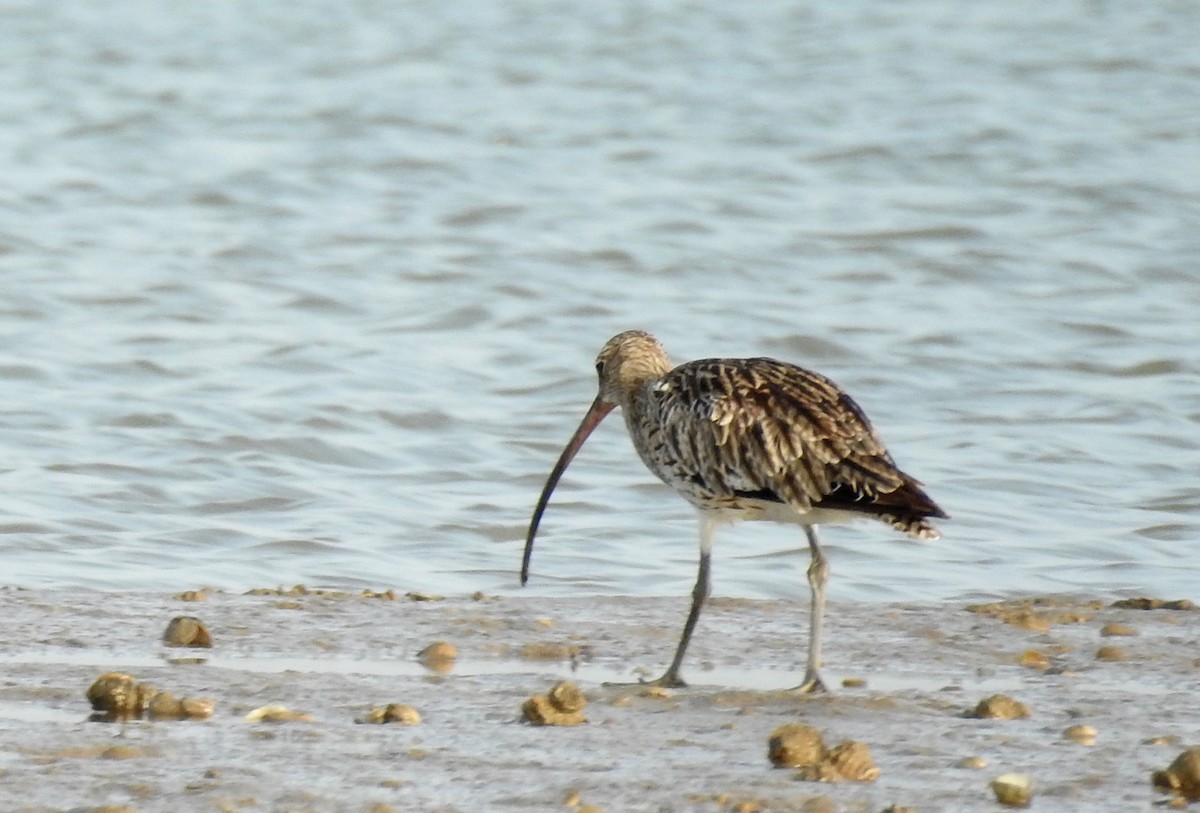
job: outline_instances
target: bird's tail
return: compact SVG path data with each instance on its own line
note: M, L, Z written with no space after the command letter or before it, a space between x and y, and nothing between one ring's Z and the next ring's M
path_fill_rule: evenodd
M941 534L931 522L932 518L948 519L948 515L925 493L918 482L906 476L904 484L894 491L880 497L878 501L882 510L876 516L897 530L918 539L932 541L939 539Z
M926 541L935 541L941 537L940 531L930 522L928 517L909 514L905 515L883 513L878 515L879 519L887 523L896 529L912 537Z

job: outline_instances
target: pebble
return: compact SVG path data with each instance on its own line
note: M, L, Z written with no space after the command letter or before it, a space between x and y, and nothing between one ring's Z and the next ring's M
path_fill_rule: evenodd
M1097 733L1095 728L1089 725L1073 725L1066 728L1063 733L1065 738L1082 745L1094 745Z
M446 674L454 668L457 656L457 648L451 643L440 640L432 643L420 651L417 656L420 663L426 668L438 674Z
M874 781L880 774L871 757L869 747L864 743L856 741L844 741L832 749L827 749L820 732L812 726L795 723L790 723L779 727L770 735L768 743L768 757L775 767L798 767L797 778L807 781L836 782L841 781Z
M996 777L991 783L991 787L998 802L1008 807L1028 807L1032 798L1032 784L1028 776L1015 773L1009 773Z
M305 712L295 711L283 705L271 704L254 709L245 716L245 720L249 722L261 722L278 723L298 721L309 722L314 720L313 716Z
M163 641L167 646L180 647L195 647L210 648L213 644L211 633L201 620L192 616L179 616L170 621L163 635Z
M1099 634L1103 637L1132 636L1137 634L1135 629L1127 625L1114 622L1106 623L1101 629Z
M1022 703L1002 694L996 694L981 700L977 706L965 716L983 719L1022 719L1030 716L1030 710Z
M170 692L158 692L150 702L147 709L147 715L150 719L159 720L206 719L211 718L214 707L213 701L209 699L177 698Z
M201 698L177 698L169 692L163 692L148 683L140 683L132 676L124 673L110 672L102 675L87 689L86 696L95 711L93 719L111 721L136 719L145 715L155 720L207 719L212 716L214 705L212 700Z
M524 719L533 725L560 726L573 726L588 722L581 712L587 701L582 691L574 684L567 681L561 681L553 686L547 694L530 697L522 704L522 714Z
M1118 647L1106 645L1099 647L1095 655L1096 660L1114 662L1127 660L1128 656L1126 652Z
M1159 746L1175 746L1180 744L1181 738L1177 735L1160 735L1142 740L1142 745Z
M553 706L563 712L570 713L581 711L586 706L587 701L581 689L576 685L568 681L561 681L553 686L547 696Z
M1051 661L1048 655L1036 649L1028 649L1023 652L1019 660L1020 666L1042 670L1050 669Z
M1200 800L1200 748L1190 748L1179 754L1169 767L1161 771L1156 771L1151 775L1152 783L1159 791L1170 793L1190 801Z
M795 723L789 723L779 727L770 735L768 743L768 756L772 764L778 767L798 767L802 765L815 764L825 759L828 753L819 730L811 726Z
M397 723L403 725L418 725L421 721L420 713L413 707L405 704L393 703L389 705L372 708L364 717L356 719L356 723L373 724L382 724Z
M846 781L871 782L876 780L880 774L880 769L873 763L868 744L858 741L844 741L830 751L824 761L815 766L802 766L798 774L798 778L813 781L829 782Z

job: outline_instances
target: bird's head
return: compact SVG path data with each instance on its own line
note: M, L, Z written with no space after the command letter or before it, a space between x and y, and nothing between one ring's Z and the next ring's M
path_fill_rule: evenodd
M559 457L546 482L533 514L527 536L521 571L521 584L526 583L534 540L540 520L555 487L571 461L596 426L617 406L627 405L635 392L647 382L660 377L671 369L667 357L660 343L651 335L643 331L632 330L617 334L606 343L596 359L596 368L599 379L599 392L580 424Z
M638 330L621 332L610 339L598 354L595 364L599 382L598 399L614 406L625 404L636 390L648 381L659 378L670 370L668 358L661 344L651 334Z

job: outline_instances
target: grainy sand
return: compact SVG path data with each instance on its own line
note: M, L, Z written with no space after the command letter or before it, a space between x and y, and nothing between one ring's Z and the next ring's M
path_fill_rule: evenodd
M0 590L0 809L7 811L95 810L105 805L137 811L569 811L568 796L607 811L880 811L895 803L926 813L998 809L987 783L1011 770L1033 777L1035 811L1142 811L1163 797L1151 788L1150 774L1199 739L1200 611L1093 609L1083 600L1066 604L1085 619L1036 633L966 609L964 605L832 605L827 622L826 677L836 688L832 695L802 698L780 691L799 682L805 654L807 602L714 600L700 623L684 675L694 684L668 698L642 697L637 687L604 686L603 682L658 674L670 659L688 599L451 597L429 602L332 594L248 595L214 592L204 602L185 602L166 594ZM821 784L797 781L792 770L772 768L766 757L769 732L787 721L814 725L831 745L848 738L867 742L882 775L871 784ZM178 695L213 698L217 710L209 721L91 723L84 692L97 675L122 670ZM561 679L575 680L589 697L587 726L539 729L519 722L520 703ZM211 650L166 649L159 640L171 617L194 614L208 624L216 643ZM962 713L996 691L1009 694L1032 708L1029 720L968 720ZM424 718L418 726L355 724L370 707L391 702L410 703ZM417 663L416 652L437 639L455 643L460 659L444 676ZM276 702L312 714L314 722L248 723L246 712ZM1062 731L1077 722L1095 726L1099 737L1090 748L1065 739ZM532 660L521 653L531 643L544 653L579 649L577 661ZM1051 657L1046 672L1017 664L1028 648ZM1121 647L1129 659L1112 663L1094 658L1101 644ZM1133 627L1133 637L1102 638L1099 630L1110 621ZM987 759L983 770L957 767L969 755ZM840 686L847 676L866 679L863 689Z

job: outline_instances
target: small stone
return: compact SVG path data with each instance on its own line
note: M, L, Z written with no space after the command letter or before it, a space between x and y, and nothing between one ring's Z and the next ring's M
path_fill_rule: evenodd
M1095 656L1096 660L1114 662L1127 660L1128 656L1126 652L1118 647L1105 645L1098 648Z
M818 764L826 758L828 752L819 731L811 726L795 723L790 723L779 727L770 734L768 745L768 755L771 763L777 767L795 767Z
M1132 636L1137 634L1135 629L1127 625L1113 622L1105 624L1101 629L1099 634L1103 637Z
M991 783L991 787L998 802L1008 807L1028 807L1032 797L1032 783L1027 776L1015 773L1009 773L996 777Z
M298 721L305 722L314 721L312 715L304 712L299 712L282 705L273 704L257 708L248 713L244 718L249 722L261 722L278 723Z
M188 719L211 719L214 709L214 701L207 698L183 698L180 702L180 706L183 718Z
M208 597L207 591L199 590L188 590L176 595L174 599L187 602L200 602L207 601Z
M583 693L574 683L562 681L555 684L547 694L530 697L522 706L522 713L525 720L535 725L570 726L586 723L586 719L581 713L587 702Z
M961 768L974 770L986 768L988 764L986 759L980 756L974 755L974 756L963 757L956 765Z
M879 770L872 761L868 747L864 742L846 741L831 749L827 749L819 731L812 726L790 723L779 727L770 735L768 743L768 757L775 767L798 767L797 778L807 781L836 782L841 781L874 781L879 775Z
M138 683L130 674L111 672L102 675L90 686L86 693L87 698L98 714L97 719L119 720L139 717L158 691L148 683Z
M1089 746L1094 744L1097 734L1096 729L1089 725L1073 725L1066 728L1063 733L1065 738L1079 744Z
M182 647L212 647L212 635L200 619L189 616L179 616L170 621L163 636L163 641L167 646Z
M1142 745L1159 746L1176 746L1180 744L1181 738L1177 735L1159 735L1154 737L1148 738L1142 741Z
M894 804L884 809L881 813L917 813L916 809L911 807Z
M1030 713L1028 708L1023 704L1003 694L996 694L981 700L977 706L965 716L983 719L1020 719L1029 717Z
M570 713L581 711L587 704L586 698L578 686L568 681L560 681L553 686L547 696L551 703L561 712Z
M445 674L453 669L457 656L457 648L449 642L439 640L429 645L420 651L417 656L418 660L428 669L439 674Z
M1044 671L1050 668L1052 662L1047 654L1035 649L1028 649L1023 652L1019 661L1020 665L1025 667L1037 669Z
M522 706L523 718L531 724L541 726L571 726L585 723L586 719L579 713L565 713L555 707L546 695L536 695L527 699Z
M180 701L170 692L160 692L153 697L148 706L147 713L150 719L180 719L183 715Z
M827 757L827 761L841 778L848 781L867 782L875 781L880 776L880 770L873 762L869 748L866 743L855 741L845 741L831 750Z
M845 688L865 688L867 684L866 679L861 677L847 677L842 680L842 686Z
M365 717L355 720L359 723L382 724L397 723L403 725L418 725L421 721L420 713L413 707L403 704L394 703L371 709Z
M172 693L159 691L149 683L140 683L128 674L111 672L101 676L87 689L87 696L96 712L92 719L114 721L138 718L145 714L151 719L206 719L212 716L213 702L207 699L177 699Z
M1151 777L1153 785L1160 791L1173 794L1189 801L1200 800L1200 748L1191 748L1182 752L1166 770L1154 772Z

